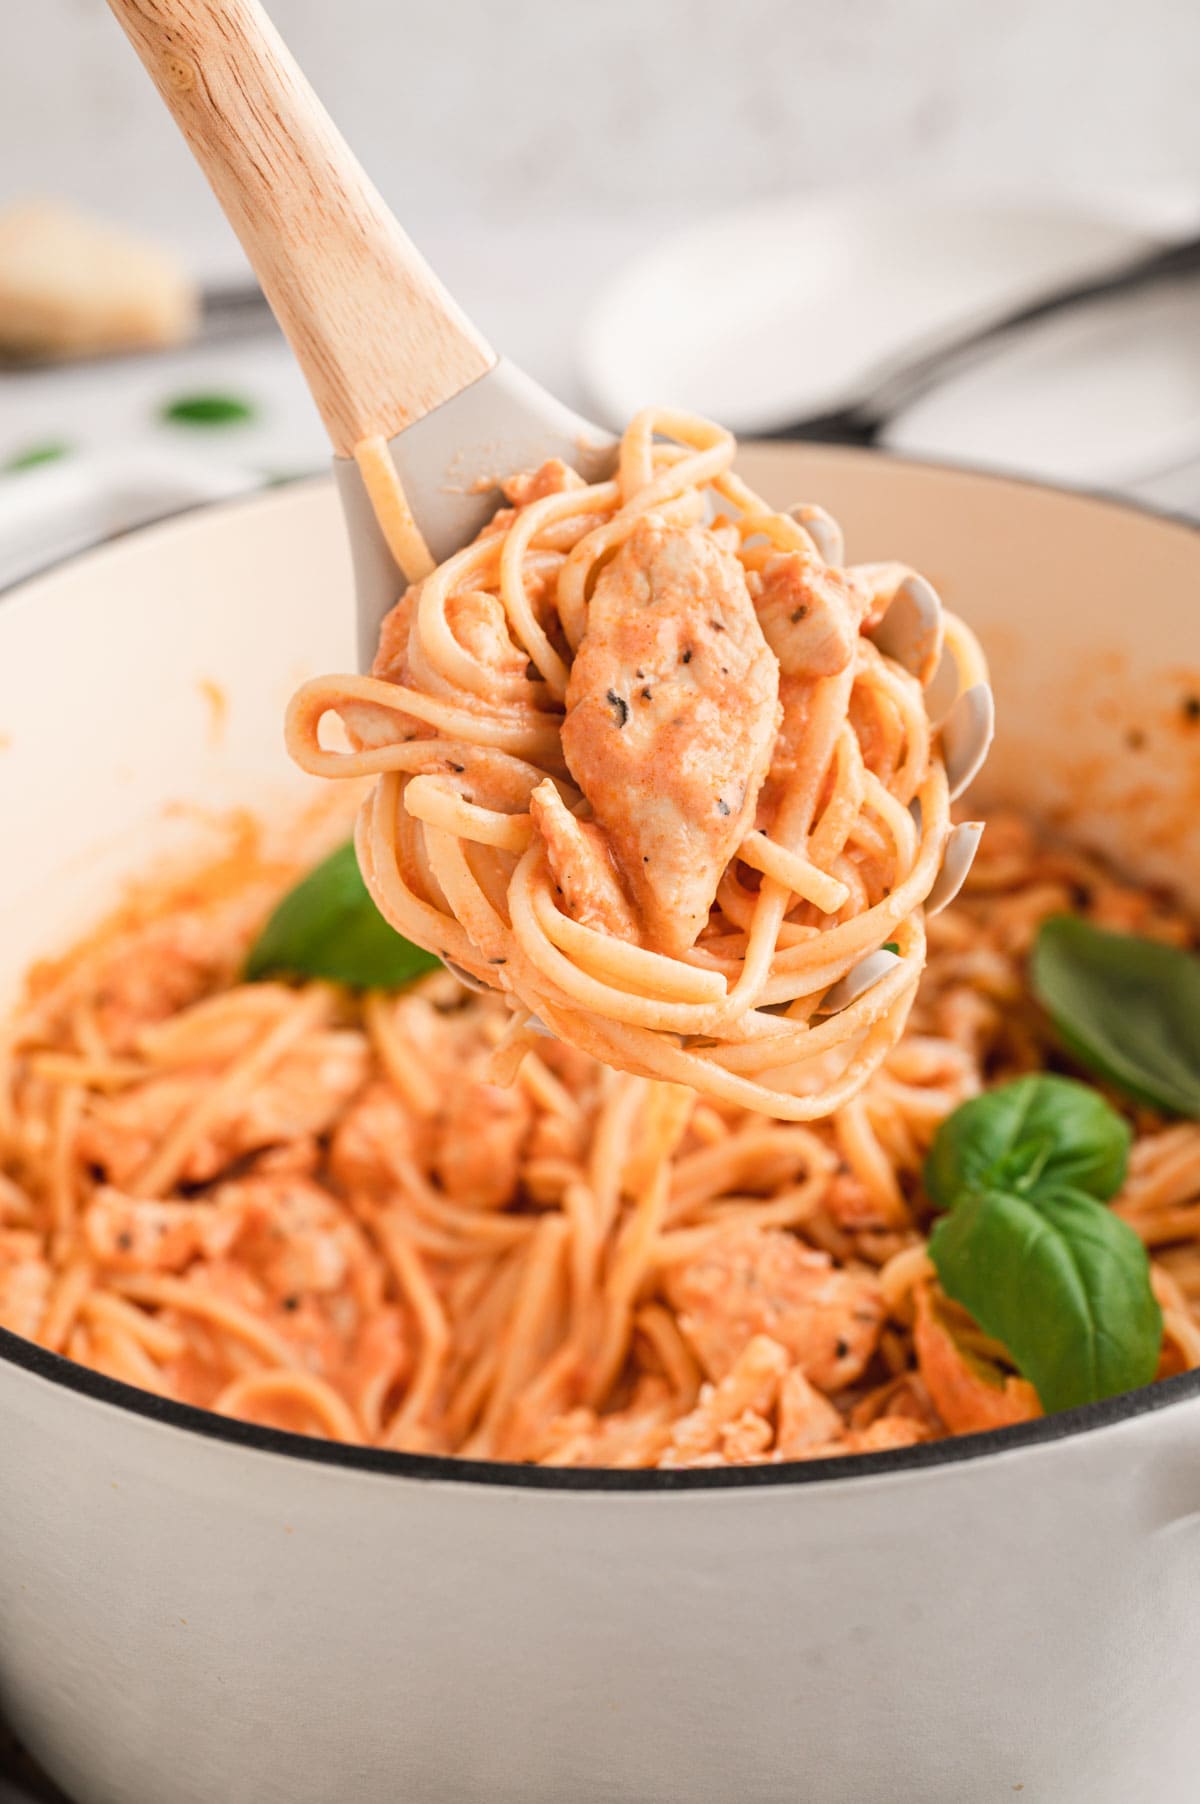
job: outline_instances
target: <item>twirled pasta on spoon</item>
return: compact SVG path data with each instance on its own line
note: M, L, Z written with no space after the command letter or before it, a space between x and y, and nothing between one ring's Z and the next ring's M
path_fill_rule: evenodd
M946 904L964 875L979 834L973 823L952 829L949 804L982 762L991 733L991 699L979 646L923 579L900 564L844 565L839 530L819 507L775 511L736 476L732 435L697 417L647 410L624 433L613 477L589 483L558 458L504 480L504 505L471 543L434 568L408 546L411 583L385 621L372 675L319 678L301 688L288 715L291 754L314 774L379 778L359 820L358 855L372 896L392 926L476 982L507 993L515 1011L501 1066L521 1055L534 1017L562 1039L618 1068L672 1081L787 1120L821 1118L856 1093L901 1034L925 959L923 911ZM326 714L340 714L353 749L328 750L318 735ZM390 464L375 489L386 521Z

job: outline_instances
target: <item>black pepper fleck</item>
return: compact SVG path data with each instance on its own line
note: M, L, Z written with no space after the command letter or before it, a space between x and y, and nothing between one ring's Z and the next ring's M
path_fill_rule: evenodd
M285 1297L282 1301L284 1309L290 1312L295 1311L299 1306L299 1297L293 1294Z
M723 632L725 629L724 624L719 620L714 618L708 622L713 631Z
M731 811L728 803L722 798L718 798L717 807L719 813L725 816L729 815Z
M682 664L686 665L691 662L693 655L693 650L689 646L683 653L681 659Z
M127 1252L131 1250L133 1245L133 1235L126 1230L118 1234L116 1242L118 1249L122 1251Z
M652 700L652 693L650 687L646 685L641 692L641 698L647 701Z
M616 713L616 723L619 728L623 728L628 718L629 710L627 702L611 688L607 693L606 700Z
M459 763L450 762L449 766L450 770L456 774L463 774L465 771L465 766Z
M505 957L501 956L499 957L493 957L488 960L489 965L500 966L505 965L507 961Z
M809 611L807 604L802 604L793 610L790 616L791 623L796 624L803 620L807 615Z
M1200 721L1200 696L1190 695L1182 702L1182 711L1185 718L1190 722Z
M848 1355L850 1350L849 1344L844 1338L838 1338L835 1345L835 1354L838 1359L843 1359Z

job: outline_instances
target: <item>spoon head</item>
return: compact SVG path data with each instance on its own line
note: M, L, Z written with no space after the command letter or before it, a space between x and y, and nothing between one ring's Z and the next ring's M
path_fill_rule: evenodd
M615 441L609 434L561 404L511 362L501 359L488 373L388 442L388 448L414 519L435 561L440 563L472 538L496 511L498 483L515 472L536 467L550 457L560 457L590 480L609 474L615 460ZM406 586L377 525L358 467L352 459L336 459L334 466L349 535L355 578L359 667L370 670L383 620Z

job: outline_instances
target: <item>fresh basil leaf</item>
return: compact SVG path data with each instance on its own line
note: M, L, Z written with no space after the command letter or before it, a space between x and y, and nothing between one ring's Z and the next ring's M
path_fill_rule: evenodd
M253 403L236 395L217 393L197 393L180 396L165 404L161 411L161 417L166 423L208 427L245 423L253 419L257 411Z
M1103 1204L1077 1189L1061 1188L1030 1197L990 1190L963 1200L935 1226L928 1248L944 1292L964 1307L984 1331L1004 1344L1048 1412L1101 1400L1150 1382L1156 1371L1162 1335L1162 1314L1151 1290L1147 1252L1132 1229Z
M1200 1118L1200 958L1156 941L1102 930L1079 918L1064 915L1048 918L1039 931L1031 962L1032 987L1071 1054L1086 1068L1137 1100L1170 1114Z
M65 441L51 440L31 445L12 456L0 466L0 472L7 474L16 473L60 460L69 455L71 447Z
M403 938L381 917L362 880L352 843L346 843L305 876L277 905L248 956L244 974L251 980L277 975L328 979L356 988L398 989L439 966L437 957Z
M1124 1179L1131 1136L1130 1125L1093 1089L1072 1079L1039 1073L1009 1082L961 1104L939 1127L926 1162L925 1183L930 1198L943 1209L953 1208L962 1198L991 1188L1019 1194L1067 1186L1104 1201L1116 1193Z

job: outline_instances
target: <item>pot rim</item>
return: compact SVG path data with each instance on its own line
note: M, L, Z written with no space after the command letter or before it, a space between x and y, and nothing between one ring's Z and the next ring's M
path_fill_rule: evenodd
M1006 1427L897 1449L775 1464L676 1470L537 1466L405 1452L332 1441L254 1424L165 1398L110 1377L0 1327L0 1360L91 1400L159 1424L264 1454L393 1478L539 1491L655 1493L788 1486L843 1481L951 1465L1067 1440L1200 1398L1200 1368L1091 1404Z
M548 1467L405 1452L336 1442L262 1426L164 1398L93 1370L0 1327L0 1361L90 1400L181 1431L267 1455L399 1479L554 1492L664 1493L788 1486L847 1481L947 1466L1068 1440L1200 1398L1200 1367L1099 1402L1002 1428L885 1451L767 1465L682 1470ZM760 448L810 450L826 455L887 462L943 475L963 475L989 483L1001 483L1091 503L1198 534L1200 521L1101 489L1046 482L1022 474L961 461L929 459L888 449L769 438L742 442ZM101 557L127 540L170 533L181 521L201 513L225 513L270 503L282 493L328 479L316 472L275 487L185 509L58 560L0 589L0 603L85 560Z

